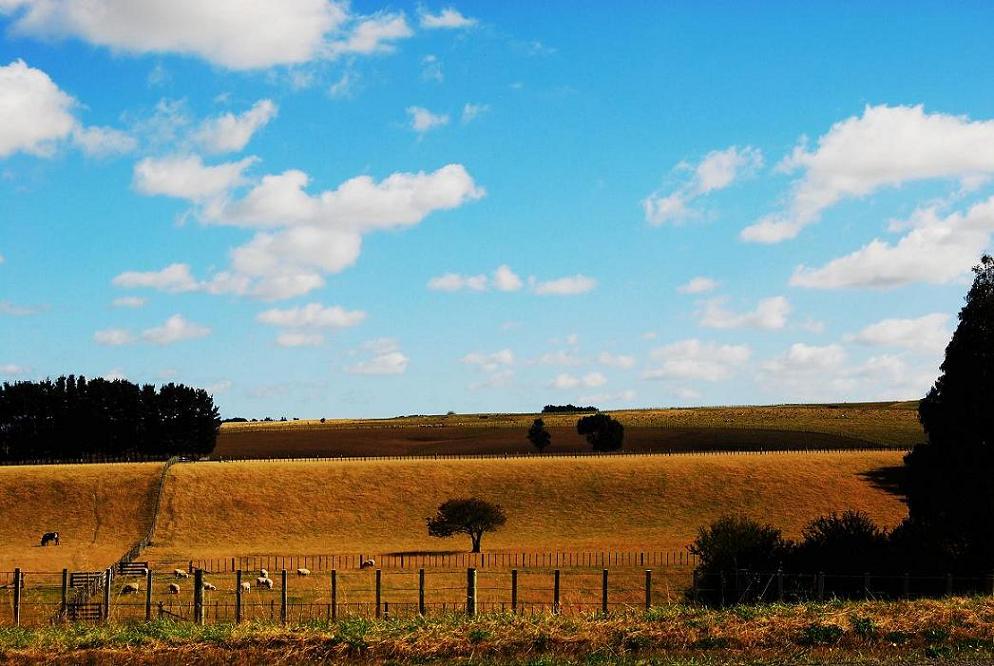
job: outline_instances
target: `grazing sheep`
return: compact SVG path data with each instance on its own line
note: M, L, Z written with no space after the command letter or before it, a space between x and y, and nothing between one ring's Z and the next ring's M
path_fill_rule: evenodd
M122 587L121 594L136 594L140 592L140 586L136 583L127 583Z
M251 588L251 584L248 582L242 582L240 587L243 592L250 592Z
M297 571L297 575L300 576L306 576L310 575L311 571L309 569L305 568L298 568Z
M42 537L40 544L43 548L49 544L54 542L55 545L60 545L60 538L58 532L45 532Z
M263 567L260 571L259 577L268 579L269 575L268 571L264 568Z
M202 586L203 590L208 591L215 591L217 590L216 586L210 583L206 582L204 582Z
M360 556L360 569L372 568L375 567L375 560L371 558L366 560L361 554Z
M168 586L168 593L171 594L178 595L180 591L180 586L176 583L170 583Z
M174 569L174 576L178 579L185 579L189 577L189 573L181 569Z

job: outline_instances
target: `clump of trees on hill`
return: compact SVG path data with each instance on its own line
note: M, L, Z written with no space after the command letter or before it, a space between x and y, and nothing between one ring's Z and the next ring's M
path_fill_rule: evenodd
M578 413L599 412L598 408L591 406L576 406L572 404L568 404L566 405L546 405L542 411L543 414L566 413Z
M577 433L586 437L594 452L607 452L620 450L623 446L624 434L624 426L614 418L604 413L599 413L584 417L577 421Z
M4 383L0 388L0 460L11 461L39 459L59 460L95 456L101 457L205 455L213 451L220 424L219 412L211 395L204 390L171 383L157 388L152 385L138 385L125 380L88 379L71 375L37 382Z

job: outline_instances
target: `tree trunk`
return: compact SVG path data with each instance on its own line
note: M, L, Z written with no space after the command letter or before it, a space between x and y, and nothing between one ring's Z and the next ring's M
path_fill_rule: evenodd
M478 534L471 534L472 544L472 553L481 553L481 545L482 533Z

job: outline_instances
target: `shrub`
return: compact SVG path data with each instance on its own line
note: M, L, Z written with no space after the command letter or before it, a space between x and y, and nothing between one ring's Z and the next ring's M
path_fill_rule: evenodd
M802 540L796 551L796 570L807 573L825 571L842 574L857 574L882 570L887 561L887 533L879 529L865 512L849 510L839 514L833 513L815 519L802 530Z

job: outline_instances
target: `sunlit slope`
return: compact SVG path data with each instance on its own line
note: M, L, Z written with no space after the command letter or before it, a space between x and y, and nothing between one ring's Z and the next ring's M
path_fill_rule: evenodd
M901 452L808 453L692 455L631 457L337 462L241 462L181 464L173 467L166 485L153 560L276 553L384 552L465 549L464 539L440 540L427 537L424 520L443 499L473 495L501 503L509 516L505 530L484 539L485 550L683 548L693 539L699 526L724 513L739 512L776 524L793 536L815 515L852 508L865 510L884 526L893 526L907 514L904 502L880 481L901 464Z
M0 467L0 570L10 570L15 566L26 570L97 569L110 565L143 535L149 524L155 488L162 468L161 463L132 464L57 465ZM40 536L47 531L59 531L61 546L40 547Z
M917 417L916 402L830 405L798 405L630 410L610 413L626 427L625 448L633 451L742 449L823 449L883 446L907 449L924 439ZM219 457L269 457L413 455L525 452L532 450L524 434L537 414L479 414L475 415L425 416L368 420L296 421L260 423L230 423L222 426L215 455ZM542 415L553 436L551 452L589 451L589 445L574 431L579 414Z

